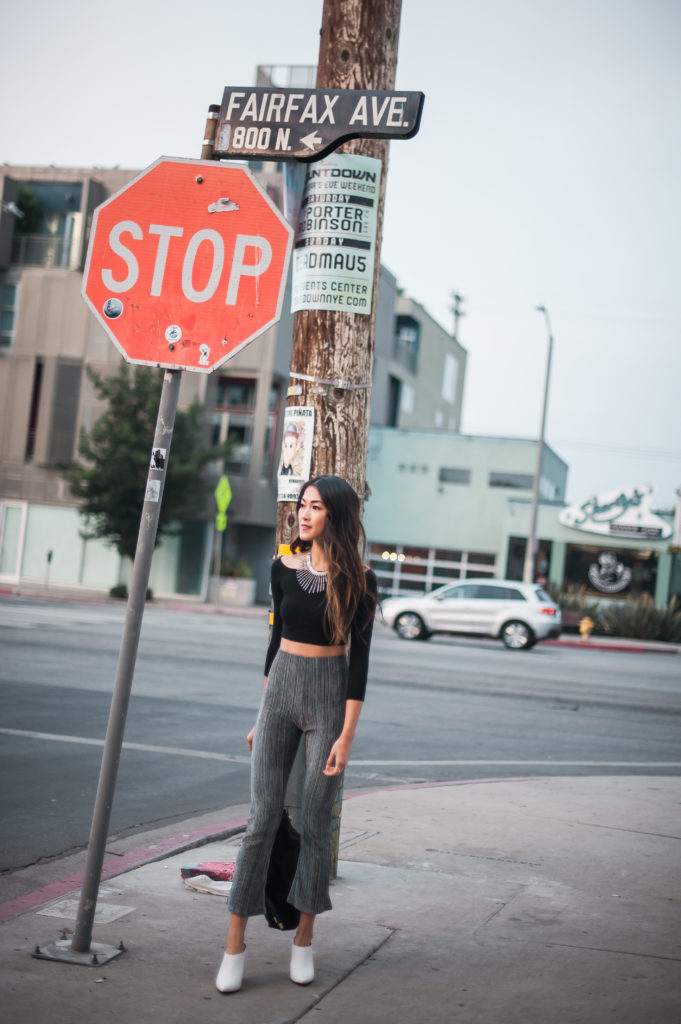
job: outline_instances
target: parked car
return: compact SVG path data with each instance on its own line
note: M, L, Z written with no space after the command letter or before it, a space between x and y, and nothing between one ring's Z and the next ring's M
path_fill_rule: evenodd
M381 607L384 622L395 630L401 638L411 640L426 639L435 633L479 634L501 638L506 647L515 650L529 649L539 640L560 636L562 621L560 608L540 585L510 580L476 579L446 585L430 593L382 600Z

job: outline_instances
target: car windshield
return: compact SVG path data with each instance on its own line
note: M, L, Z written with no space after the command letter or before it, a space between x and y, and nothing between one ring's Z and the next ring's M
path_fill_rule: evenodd
M540 601L552 603L552 599L548 593L543 588L539 586L535 588L535 592Z

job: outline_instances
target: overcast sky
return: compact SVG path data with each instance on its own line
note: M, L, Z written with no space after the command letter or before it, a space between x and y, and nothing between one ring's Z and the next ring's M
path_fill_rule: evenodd
M570 466L568 493L571 500L639 482L658 485L657 507L672 507L681 481L681 59L681 3L672 0L403 0L397 87L426 93L421 131L415 138L391 144L382 259L404 289L450 330L452 291L466 297L458 338L470 353L462 429L468 433L535 437L539 431L548 328L536 305L547 307L555 339L546 439ZM226 0L150 3L139 0L23 0L3 8L0 74L0 163L143 168L160 156L198 156L208 104L220 102L224 85L253 85L257 64L316 64L323 0L234 2Z

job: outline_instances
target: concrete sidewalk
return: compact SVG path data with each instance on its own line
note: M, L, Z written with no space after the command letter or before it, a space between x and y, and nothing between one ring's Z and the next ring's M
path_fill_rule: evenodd
M239 835L181 853L171 851L209 837L214 826L205 817L141 847L140 837L109 846L124 874L113 874L103 884L97 916L122 914L110 923L96 922L93 941L116 944L123 938L127 952L102 967L80 967L31 958L36 944L56 941L62 928L74 928L72 916L46 916L53 908L34 902L58 893L58 915L72 882L75 861L53 863L0 881L4 912L17 912L0 924L4 1020L64 1024L78 1018L85 1022L281 1024L317 1020L321 1024L675 1024L681 1019L681 779L671 777L542 778L424 785L345 795L338 881L332 886L333 913L320 916L315 934L316 980L306 989L287 980L291 933L279 934L256 918L248 928L248 959L243 990L222 996L214 987L226 923L224 898L187 891L180 878L180 866L193 860L234 860ZM237 830L246 808L230 808L219 819L227 832Z

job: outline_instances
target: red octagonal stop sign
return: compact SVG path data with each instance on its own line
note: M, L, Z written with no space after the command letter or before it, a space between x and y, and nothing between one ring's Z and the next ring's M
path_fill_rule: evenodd
M123 355L129 362L206 372L214 370L279 319L292 240L292 229L248 170L207 161L161 158L95 210L83 285L84 298Z

